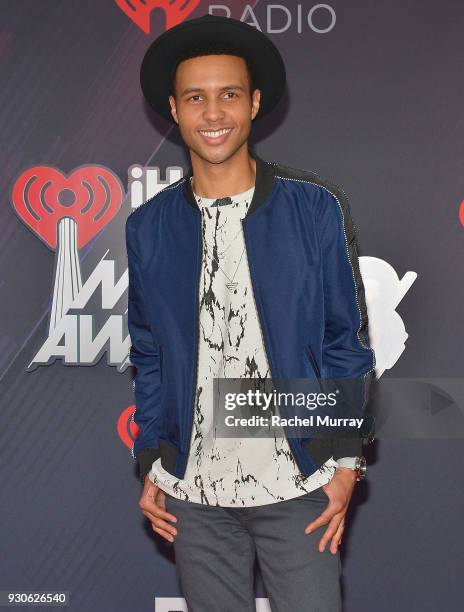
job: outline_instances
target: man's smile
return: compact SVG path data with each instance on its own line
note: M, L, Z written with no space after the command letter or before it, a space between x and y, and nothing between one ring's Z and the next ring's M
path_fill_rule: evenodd
M198 130L204 140L209 144L222 144L227 138L233 128L225 128L217 130Z

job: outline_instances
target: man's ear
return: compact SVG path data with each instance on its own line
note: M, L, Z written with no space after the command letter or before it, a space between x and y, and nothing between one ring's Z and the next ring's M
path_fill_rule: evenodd
M252 94L252 106L251 119L253 120L257 114L259 110L260 104L260 100L261 92L259 89L255 89Z
M176 105L174 96L170 95L169 97L169 101L171 109L171 113L174 119L177 124L179 123L178 121L177 114Z

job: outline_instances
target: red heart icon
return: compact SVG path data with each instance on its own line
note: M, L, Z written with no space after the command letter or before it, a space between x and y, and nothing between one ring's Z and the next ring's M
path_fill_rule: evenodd
M147 34L150 34L151 28L150 17L152 12L155 8L162 9L165 15L166 29L167 30L185 20L200 4L200 0L116 0L116 3L123 12L143 31Z
M39 166L33 167L22 173L16 181L12 191L13 205L18 215L24 223L52 249L57 249L57 225L61 218L70 217L76 221L78 238L77 247L81 248L112 220L121 207L124 195L123 187L118 177L104 166L86 165L76 169L67 177L60 171L48 166Z

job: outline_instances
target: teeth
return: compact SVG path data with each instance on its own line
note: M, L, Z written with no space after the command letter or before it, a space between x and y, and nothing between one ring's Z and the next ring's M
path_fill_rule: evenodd
M228 129L224 129L215 131L200 131L200 133L206 136L215 138L223 135L227 133L232 129L230 128L226 128Z

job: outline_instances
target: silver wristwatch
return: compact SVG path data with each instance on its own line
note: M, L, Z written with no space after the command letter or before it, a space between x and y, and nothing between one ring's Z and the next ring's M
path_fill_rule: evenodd
M365 478L367 470L366 458L364 456L360 456L355 459L357 459L356 463L357 481L362 480L360 479Z

